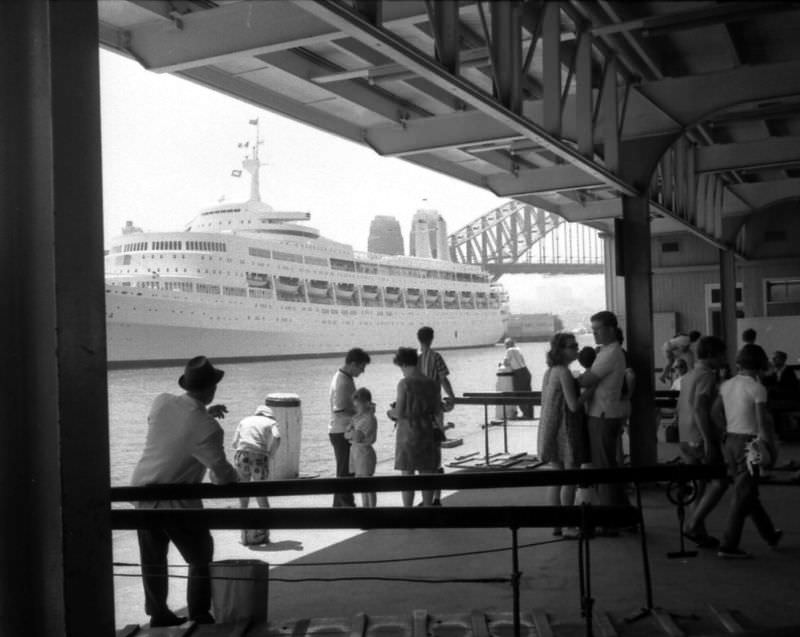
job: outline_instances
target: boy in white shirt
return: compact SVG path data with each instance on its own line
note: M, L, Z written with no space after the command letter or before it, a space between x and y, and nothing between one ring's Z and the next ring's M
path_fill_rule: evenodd
M738 374L721 385L712 410L712 417L720 426L724 425L723 450L729 476L733 482L731 506L718 555L724 558L747 558L751 555L739 548L743 526L746 518L751 517L759 533L771 548L775 548L783 535L782 531L776 529L759 498L758 487L758 459L750 450L752 444L758 438L758 444L770 447L774 458L774 432L766 407L767 394L764 387L758 380L758 372L766 367L766 356L761 348L747 343L737 355Z

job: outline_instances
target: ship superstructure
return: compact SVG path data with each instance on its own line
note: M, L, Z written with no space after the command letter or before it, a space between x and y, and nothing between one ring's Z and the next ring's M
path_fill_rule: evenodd
M431 258L380 255L354 251L351 246L322 237L318 230L303 223L311 218L308 212L278 211L260 200L258 138L242 167L252 175L250 200L238 204L224 203L201 210L182 232L139 232L130 224L124 234L113 240L106 257L106 298L109 363L172 363L202 353L216 360L255 360L282 357L339 354L356 345L374 352L392 350L401 345L414 345L417 327L430 324L436 331L437 347L466 347L492 344L502 336L506 312L502 288L490 284L489 276L479 268Z

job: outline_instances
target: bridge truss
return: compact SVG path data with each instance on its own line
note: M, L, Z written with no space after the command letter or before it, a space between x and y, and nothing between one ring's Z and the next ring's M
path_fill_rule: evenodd
M480 265L497 278L503 274L518 273L575 274L590 273L603 273L604 255L603 243L598 230L582 224L566 222L563 218L528 204L512 200L478 218L450 235L449 240L451 259L455 262Z

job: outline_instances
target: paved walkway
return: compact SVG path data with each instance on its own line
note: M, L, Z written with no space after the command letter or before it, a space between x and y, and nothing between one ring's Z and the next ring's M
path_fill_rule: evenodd
M339 531L275 531L272 545L258 552L239 545L237 532L215 531L218 559L244 558L265 560L272 565L268 613L272 622L311 617L351 617L362 611L371 615L406 615L414 609L426 609L432 614L458 613L478 609L488 612L509 612L512 607L511 587L504 583L429 583L365 580L287 582L282 580L359 577L451 579L509 577L511 567L510 531L470 529L442 530L407 530ZM739 609L750 619L763 627L800 625L800 576L800 511L797 487L764 486L761 496L776 525L786 533L778 551L767 549L748 522L741 545L755 555L753 560L725 561L706 549L692 559L669 559L666 554L680 548L676 512L661 487L651 486L643 495L655 606L670 612L678 625L691 636L710 632L715 627L709 621L708 603L723 609ZM577 571L577 541L555 540L548 529L521 529L522 610L544 609L555 626L581 626ZM592 592L598 609L608 613L619 634L633 636L654 634L652 617L631 623L623 621L646 605L640 535L624 534L618 538L598 538L591 543ZM467 491L446 496L445 505L545 504L543 487L496 491ZM117 626L142 622L140 580L116 578ZM535 437L535 427L516 422L509 439L510 451L524 450ZM139 557L130 533L115 542L115 560L135 562ZM328 497L275 498L274 506L326 506ZM482 448L482 433L467 435L464 446L448 451L451 457ZM712 533L722 530L727 502L707 520ZM185 588L179 579L172 587L171 600L175 608L181 608ZM800 446L783 447L781 461L800 460ZM662 444L659 451L662 462L677 456L676 445ZM399 506L398 494L379 494L379 505ZM437 559L393 562L389 560L441 555ZM501 444L501 432L492 429L492 445ZM182 563L177 553L170 563ZM374 560L378 562L339 565ZM380 472L391 473L385 465Z

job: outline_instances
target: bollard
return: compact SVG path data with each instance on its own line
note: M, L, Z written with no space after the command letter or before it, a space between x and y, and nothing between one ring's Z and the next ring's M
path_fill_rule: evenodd
M512 371L504 367L500 367L496 374L496 390L499 392L506 392L513 391L513 386ZM515 405L497 405L495 417L500 420L512 418L517 414L517 408Z
M271 461L270 478L279 480L299 477L299 468L302 426L301 400L297 394L289 393L271 393L266 396L266 405L272 409L273 415L279 426L281 437L281 443Z

